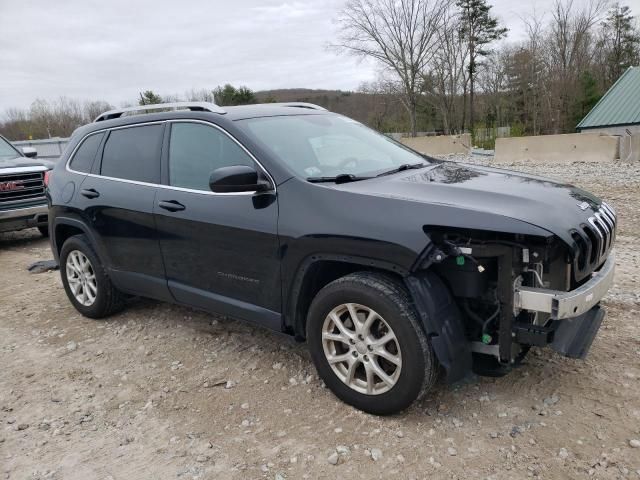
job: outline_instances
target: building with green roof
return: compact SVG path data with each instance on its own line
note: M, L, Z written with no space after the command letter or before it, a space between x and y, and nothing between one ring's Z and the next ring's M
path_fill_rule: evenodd
M576 128L580 133L603 133L622 136L640 133L640 67L630 67L625 72L606 93L587 115L581 121Z
M577 131L581 133L604 134L615 136L619 138L617 157L623 161L640 161L640 67L630 67L623 74L576 127Z

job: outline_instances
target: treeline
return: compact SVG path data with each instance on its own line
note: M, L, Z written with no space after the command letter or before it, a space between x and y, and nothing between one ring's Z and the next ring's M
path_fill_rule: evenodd
M603 2L592 1L583 3L568 1L558 2L545 17L533 15L523 19L528 38L522 42L503 46L490 54L479 71L478 83L483 95L479 104L483 114L478 118L485 126L500 126L511 125L512 131L530 135L574 132L576 126L628 67L640 65L640 31L629 7L615 4L607 11ZM457 129L465 128L459 117L454 115L450 125ZM431 89L432 98L441 98L443 92Z
M363 86L361 90L380 95L397 95L409 116L409 129L455 133L510 125L512 133L534 135L575 131L575 126L628 67L640 65L640 31L637 20L628 6L601 0L556 0L551 9L543 14L533 13L520 17L527 37L524 41L509 42L509 33L491 13L491 7L486 0L458 0L454 2L435 0L349 0L340 18L341 32L337 46L339 50L375 59L381 67L380 80ZM396 129L392 124L382 129Z
M19 140L52 138L57 137L68 137L78 127L91 122L102 113L116 107L105 101L93 101L83 102L65 97L52 101L36 99L28 109L10 108L4 112L4 120L0 120L0 134L13 141ZM166 95L162 96L150 90L140 92L137 102L125 102L120 107L127 107L132 106L136 103L140 105L149 105L167 102L188 101L195 101L214 102L221 106L257 103L255 93L246 87L236 88L228 84L211 90L191 90L181 95ZM265 101L276 101L269 98Z
M113 108L108 102L100 101L81 102L73 99L62 97L52 102L40 99L35 100L29 109L10 108L4 112L5 119L0 122L0 134L13 141L32 139L42 139L56 137L67 137L78 127L92 121L101 113Z
M349 92L333 90L287 89L255 92L244 86L237 87L227 84L211 90L205 89L193 89L182 94L159 94L150 90L140 92L136 102L122 102L121 107L183 101L194 101L213 102L222 106L262 103L285 102L306 102L318 104L332 111L349 116L380 130L393 126L395 131L404 131L407 127L406 115L395 95L361 92ZM29 109L10 109L5 112L5 120L0 120L0 134L11 140L40 139L56 137L67 137L79 126L91 122L100 114L116 107L104 101L82 102L64 97L54 101L36 100Z

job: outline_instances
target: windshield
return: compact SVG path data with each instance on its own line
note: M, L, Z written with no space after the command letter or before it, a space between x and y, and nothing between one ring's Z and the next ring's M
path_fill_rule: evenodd
M12 146L12 145L2 137L0 137L0 162L4 160L17 158L21 156Z
M351 119L337 115L297 115L246 119L237 122L247 133L289 166L298 175L304 178L325 177L333 177L338 175L371 176L408 164L428 163L424 157L406 148L387 137Z

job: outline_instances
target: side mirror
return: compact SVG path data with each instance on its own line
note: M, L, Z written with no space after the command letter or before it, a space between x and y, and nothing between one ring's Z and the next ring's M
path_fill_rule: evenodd
M209 185L212 192L221 193L248 192L260 192L268 190L270 186L268 182L260 179L257 171L252 167L241 165L233 165L235 166L222 167L214 170L210 177Z
M21 148L22 152L22 153L25 157L29 158L33 158L37 157L37 151L34 147L30 147L26 146Z

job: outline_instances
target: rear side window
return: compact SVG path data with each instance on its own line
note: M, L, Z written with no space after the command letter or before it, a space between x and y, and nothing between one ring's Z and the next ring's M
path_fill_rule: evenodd
M98 149L104 135L104 132L91 135L86 138L75 152L70 164L70 168L78 172L89 173L93 164Z
M163 130L163 125L146 125L148 126L131 127L111 131L105 144L101 167L101 175L116 178L152 183L160 183L160 153Z
M236 165L243 165L252 166L253 162L249 155L233 140L227 135L216 128L202 124L185 122L186 123L174 123L171 128L169 151L169 184L173 186L199 190L209 191L209 179L212 172L218 168Z

